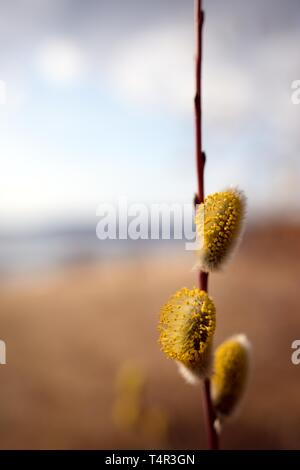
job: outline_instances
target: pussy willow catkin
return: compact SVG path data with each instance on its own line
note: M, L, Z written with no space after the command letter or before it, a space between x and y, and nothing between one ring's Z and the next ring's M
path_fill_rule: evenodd
M225 191L212 194L206 197L204 202L199 205L196 212L195 220L197 231L197 236L199 244L198 257L199 268L207 272L218 270L236 246L241 234L245 211L245 198L244 193L236 189L230 189Z
M162 351L170 358L178 361L197 376L203 376L207 375L210 367L211 359L211 343L215 331L216 321L216 316L215 307L213 302L206 292L202 291L197 288L191 289L183 288L170 298L166 305L162 307L160 315L159 329L160 333L160 342Z
M212 389L213 401L216 411L222 418L230 415L238 405L245 390L249 371L249 362L250 344L245 335L240 334L230 338L224 342L216 349L214 357L214 372L212 376Z

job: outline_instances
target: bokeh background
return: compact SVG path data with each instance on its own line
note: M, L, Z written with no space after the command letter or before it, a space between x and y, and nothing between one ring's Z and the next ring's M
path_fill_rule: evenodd
M6 83L6 95L0 105L0 149L2 165L0 175L0 338L7 343L7 364L0 366L0 447L4 449L21 448L180 448L206 448L200 388L187 386L178 375L175 365L164 357L157 344L157 322L160 307L178 287L195 285L194 256L179 241L99 241L96 236L97 210L100 203L116 204L122 196L132 203L189 203L195 191L193 94L194 86L193 0L0 0L0 80ZM253 344L253 366L249 389L240 413L227 427L221 442L224 448L277 449L300 448L299 387L300 367L291 363L291 343L300 337L299 310L300 207L299 106L292 104L292 81L299 79L300 7L299 0L206 0L203 63L203 141L207 156L206 189L207 193L236 184L245 190L248 198L247 229L239 253L223 272L210 277L210 291L218 308L217 344L231 334L245 331Z

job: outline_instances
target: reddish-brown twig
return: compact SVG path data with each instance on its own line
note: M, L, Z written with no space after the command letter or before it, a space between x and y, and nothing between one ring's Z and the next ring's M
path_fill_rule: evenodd
M194 100L195 110L196 157L198 187L198 191L196 201L198 204L204 201L204 177L205 155L202 151L202 115L201 102L202 52L202 30L204 18L204 14L202 10L202 4L201 0L195 0L196 36L196 91ZM218 435L215 429L214 424L216 418L211 399L210 381L207 377L204 382L204 404L207 422L207 429L210 449L217 450L219 446L219 442ZM208 273L201 271L199 273L199 288L207 292L208 288Z

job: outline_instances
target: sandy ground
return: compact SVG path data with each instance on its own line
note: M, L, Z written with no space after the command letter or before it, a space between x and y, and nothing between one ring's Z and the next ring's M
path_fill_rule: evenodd
M186 251L178 254L156 255L100 265L83 266L34 278L3 284L0 288L0 337L7 343L7 365L0 366L0 447L4 449L21 448L177 448L206 448L202 416L201 387L187 386L178 374L175 365L161 353L157 344L157 320L160 307L174 291L183 286L194 286L196 274L191 271L194 256ZM223 448L244 448L271 449L300 448L300 367L291 363L291 342L300 338L300 262L300 228L276 226L257 230L247 234L238 255L225 271L211 278L210 291L215 301L218 318L216 344L231 334L242 331L246 332L253 344L253 367L248 392L239 415L224 430L222 441ZM115 382L118 371L125 361L131 361L140 365L146 375L147 382L144 397L144 406L162 409L168 421L167 435L146 435L137 429L123 430L117 427L112 418L112 411L116 397Z

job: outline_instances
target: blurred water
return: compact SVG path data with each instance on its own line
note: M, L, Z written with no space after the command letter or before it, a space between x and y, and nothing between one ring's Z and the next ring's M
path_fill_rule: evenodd
M62 229L55 231L51 230L38 233L0 235L0 276L7 277L32 273L37 273L63 266L78 264L83 264L115 259L119 259L123 257L134 257L149 254L155 250L162 250L165 252L173 249L175 246L184 248L184 241L180 240L110 240L100 241L96 236L94 227L82 227L74 229Z

